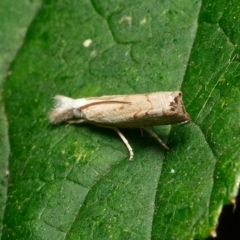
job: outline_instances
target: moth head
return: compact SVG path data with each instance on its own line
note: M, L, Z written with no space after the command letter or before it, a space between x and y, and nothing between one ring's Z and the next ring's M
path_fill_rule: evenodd
M79 108L75 108L74 103L76 102L75 100L64 96L58 95L54 97L55 103L55 107L50 113L49 118L51 123L56 124L63 122L74 123L75 123L77 119L77 122L79 122L79 119L83 119L83 114Z
M79 119L83 119L84 117L83 112L78 108L74 108L73 111L73 117Z

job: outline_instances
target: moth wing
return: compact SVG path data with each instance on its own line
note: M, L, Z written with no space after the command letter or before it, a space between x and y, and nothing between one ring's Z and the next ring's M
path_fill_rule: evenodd
M115 96L110 99L103 102L99 103L90 104L85 106L81 109L84 115L85 120L93 124L101 126L110 127L144 127L148 126L170 124L175 123L182 122L187 120L187 116L182 116L187 112L181 112L184 108L181 101L179 99L175 99L175 95L181 97L180 92L160 92L156 93L119 96Z

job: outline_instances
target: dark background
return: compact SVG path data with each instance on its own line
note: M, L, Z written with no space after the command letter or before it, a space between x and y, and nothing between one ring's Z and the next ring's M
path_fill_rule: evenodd
M217 229L217 237L215 238L208 238L205 240L240 240L240 195L239 193L236 200L236 204L235 208L233 205L228 205L224 206L223 210L220 216L219 223Z

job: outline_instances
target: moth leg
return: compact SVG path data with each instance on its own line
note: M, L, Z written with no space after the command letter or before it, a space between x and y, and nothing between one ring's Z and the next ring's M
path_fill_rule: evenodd
M145 127L141 128L143 129L149 133L150 133L150 135L156 139L165 149L169 150L169 147L160 139L156 133L155 133L150 129Z
M134 154L132 149L126 138L124 136L117 128L113 128L118 134L128 149L130 154L130 156L129 160L131 161L133 157Z
M68 120L65 122L71 124L78 123L82 123L86 121L83 119L77 119L75 120Z

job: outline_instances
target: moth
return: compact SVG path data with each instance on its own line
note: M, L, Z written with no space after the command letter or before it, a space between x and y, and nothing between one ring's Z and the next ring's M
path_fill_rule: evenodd
M134 155L132 148L124 136L119 130L119 128L140 128L145 130L157 140L165 149L170 150L163 141L150 129L148 127L159 125L166 125L186 122L191 119L185 109L182 99L182 91L173 91L171 92L157 92L142 94L120 95L112 95L106 96L75 99L60 95L55 96L55 108L50 113L50 123L57 124L63 122L72 124L85 122L102 127L110 128L116 131L128 149L130 154L130 159L131 161Z

